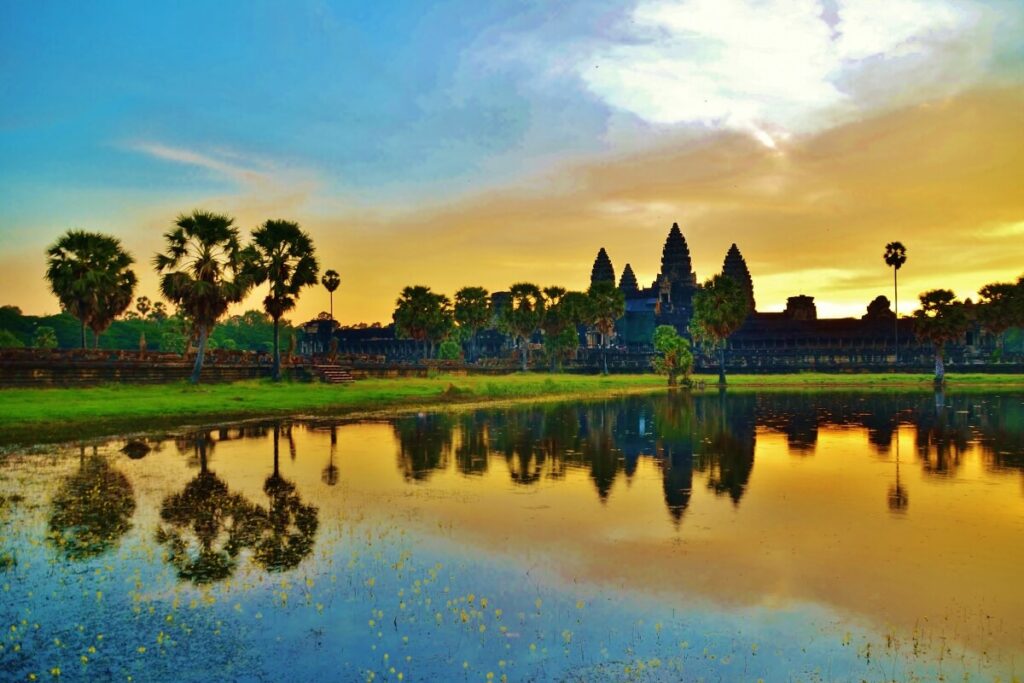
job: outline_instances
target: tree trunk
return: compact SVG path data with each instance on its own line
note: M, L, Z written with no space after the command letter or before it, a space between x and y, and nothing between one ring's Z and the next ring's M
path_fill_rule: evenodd
M477 338L478 332L474 330L471 335L470 342L470 357L469 362L474 364L477 360Z
M279 452L280 430L280 423L274 425L273 432L273 455L274 459L273 466L273 477L275 478L279 477Z
M601 337L600 346L602 353L602 374L607 375L609 374L607 362L607 353L609 338L610 337L601 331Z
M934 382L937 386L943 384L944 380L944 370L943 351L940 345L935 347L935 375Z
M719 347L719 385L725 386L726 382L725 361L725 348L724 343Z
M528 338L523 337L521 341L521 368L523 372L528 372L528 355L529 351L528 344Z
M274 381L281 381L281 363L279 339L279 318L275 317L273 320L274 333L273 346L273 365L272 376Z
M898 294L897 277L898 269L894 268L894 338L895 342L894 355L894 363L898 365Z
M81 322L81 349L87 349L86 330L86 325L84 319Z
M199 343L193 370L190 380L191 384L198 384L204 359L208 332L206 326L200 326L199 331Z
M673 388L677 385L677 381L675 372L671 369L669 369L668 374L668 387Z

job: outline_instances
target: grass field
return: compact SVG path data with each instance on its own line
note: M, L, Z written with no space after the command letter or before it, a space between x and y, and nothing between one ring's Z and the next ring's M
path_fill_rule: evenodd
M597 398L630 393L665 390L665 378L651 374L598 376L536 373L523 373L501 376L439 376L435 378L366 379L350 385L257 381L193 386L182 383L158 385L110 385L82 388L0 389L0 444L43 442L127 432L137 432L200 423L288 414L347 415L380 411L427 408L445 405L545 399ZM798 391L838 389L932 391L930 374L846 374L800 373L784 375L736 375L729 378L730 391L765 390ZM987 390L999 387L1024 387L1024 375L948 375L948 390ZM717 390L716 376L696 376L697 391Z

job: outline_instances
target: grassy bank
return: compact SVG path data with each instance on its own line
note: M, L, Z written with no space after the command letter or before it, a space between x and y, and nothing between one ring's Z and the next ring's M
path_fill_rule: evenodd
M403 409L461 403L560 398L593 398L664 389L665 379L654 375L613 375L608 377L559 374L515 374L504 376L443 376L432 378L368 379L347 386L259 381L193 386L185 384L153 385L113 385L83 388L16 389L0 390L0 443L42 442L252 417L296 414L345 415L392 409ZM801 373L786 375L737 375L729 378L731 390L891 389L931 391L931 376L919 374L848 374ZM1024 375L950 375L950 389L986 389L1011 386L1024 387ZM715 376L697 376L705 391L716 389Z

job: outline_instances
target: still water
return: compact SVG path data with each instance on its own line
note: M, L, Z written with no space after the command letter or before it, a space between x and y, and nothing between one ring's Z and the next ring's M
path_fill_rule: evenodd
M360 422L293 419L115 441L24 449L0 456L0 676L3 680L238 681L414 681L627 680L654 681L1018 681L1024 676L1024 394L744 394L666 396L430 414Z

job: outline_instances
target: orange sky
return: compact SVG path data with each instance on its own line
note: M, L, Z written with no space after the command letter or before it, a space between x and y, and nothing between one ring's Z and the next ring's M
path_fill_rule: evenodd
M152 199L128 196L112 211L86 208L77 226L117 233L139 261L140 293L154 297L157 284L149 263L175 213L195 207L226 211L237 217L244 233L270 215L298 220L314 237L322 266L339 270L343 284L335 296L335 313L343 323L389 321L395 298L405 284L425 284L449 295L463 285L483 285L494 292L520 280L584 289L598 248L607 248L618 275L628 261L644 285L656 276L663 242L671 223L678 220L688 241L698 279L716 273L731 242L736 242L749 263L759 310L781 310L787 296L804 293L816 297L820 315L859 315L876 294L891 295L892 277L880 258L886 241L898 239L908 246L908 262L900 272L901 311L908 311L920 291L947 286L963 297L974 296L980 285L1024 275L1024 124L1024 87L980 89L891 111L815 134L779 142L774 150L737 131L663 140L655 147L625 155L595 155L554 165L519 182L414 206L376 205L333 196L300 175L245 181L237 193ZM52 242L64 227L27 227L0 252L0 303L20 305L28 313L57 312L57 301L46 291L40 235ZM304 320L327 308L327 293L319 287L304 293L292 319ZM263 294L255 293L245 305L256 307Z

